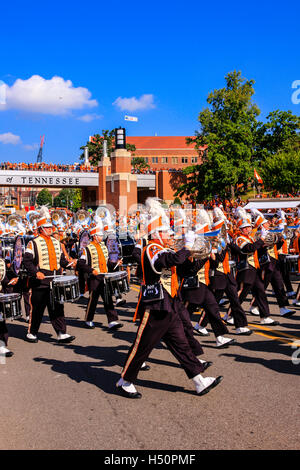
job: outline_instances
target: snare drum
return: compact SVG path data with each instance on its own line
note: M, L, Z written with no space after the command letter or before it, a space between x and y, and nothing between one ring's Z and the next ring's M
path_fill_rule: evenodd
M118 297L122 294L129 292L130 288L129 289L128 275L126 271L118 271L120 272L106 273L104 274L105 290L105 294L107 297L110 296L114 296Z
M299 255L286 255L285 258L285 264L286 272L293 275L298 275L298 263Z
M54 301L60 304L67 302L74 302L80 298L79 281L77 277L72 275L67 276L58 276L53 278L52 285L52 294Z
M4 317L4 319L10 318L13 320L17 319L22 317L21 306L21 295L16 293L12 294L0 294L0 316Z

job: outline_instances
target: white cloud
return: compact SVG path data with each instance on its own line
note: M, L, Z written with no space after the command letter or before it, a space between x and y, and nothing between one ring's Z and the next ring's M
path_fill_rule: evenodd
M128 98L123 98L119 97L114 101L113 105L114 105L120 108L120 110L134 111L151 109L155 108L154 102L154 96L151 94L145 94L138 98L134 97Z
M95 120L103 118L103 116L102 115L98 115L94 113L90 114L88 114L80 116L77 119L87 123L92 121Z
M16 145L21 144L21 140L20 136L12 134L13 133L10 132L6 133L0 134L0 142L4 144L9 144Z
M25 144L24 143L23 148L28 151L37 150L39 148L39 144L37 143L33 143L35 144Z
M26 80L17 79L11 87L5 84L6 90L5 96L6 100L5 104L0 104L0 110L16 109L28 112L55 115L64 115L69 114L72 110L96 107L98 104L97 100L91 99L91 93L87 88L79 87L75 88L70 80L65 80L61 77L55 76L48 80L38 75L35 75Z

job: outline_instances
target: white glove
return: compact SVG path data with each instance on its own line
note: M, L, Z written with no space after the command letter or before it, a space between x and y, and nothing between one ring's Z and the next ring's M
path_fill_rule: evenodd
M266 230L266 229L262 227L261 232L261 239L265 239L266 236L268 232L268 230Z
M193 246L195 241L196 236L195 232L191 231L188 231L185 235L185 247L190 250Z

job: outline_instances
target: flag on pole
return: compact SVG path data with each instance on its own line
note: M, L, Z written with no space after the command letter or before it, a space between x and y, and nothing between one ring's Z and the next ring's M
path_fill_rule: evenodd
M259 174L257 172L255 168L254 169L254 176L259 184L263 184L263 181Z
M129 121L138 122L138 118L137 117L125 115L124 119L127 121Z

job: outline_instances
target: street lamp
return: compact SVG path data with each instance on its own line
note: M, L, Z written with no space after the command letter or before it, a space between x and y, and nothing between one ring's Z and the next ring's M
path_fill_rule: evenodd
M115 130L115 148L118 149L126 149L126 135L125 128L118 127L120 128L116 129Z

